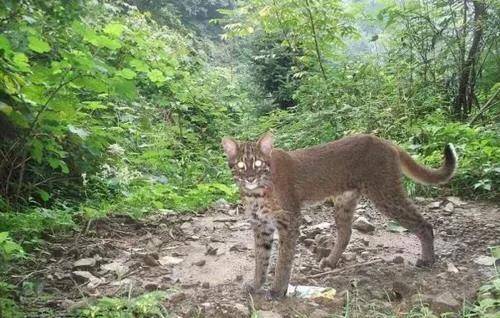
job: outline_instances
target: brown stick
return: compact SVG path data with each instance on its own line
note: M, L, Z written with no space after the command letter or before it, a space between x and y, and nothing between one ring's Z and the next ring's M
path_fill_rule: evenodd
M324 272L312 275L310 275L305 277L309 279L322 277L330 274L334 274L339 273L345 270L351 269L363 266L375 264L384 261L381 259L376 259L374 260L368 261L363 263L359 263L341 268L339 268Z

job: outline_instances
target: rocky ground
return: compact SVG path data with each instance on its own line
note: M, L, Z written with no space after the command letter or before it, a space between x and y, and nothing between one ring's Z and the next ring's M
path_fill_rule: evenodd
M14 269L8 273L17 287L32 283L31 294L22 296L21 300L27 308L33 308L33 317L43 317L42 308L50 308L62 316L103 296L128 297L155 290L169 290L170 296L164 305L176 317L248 317L252 311L260 311L262 317L331 317L330 314L341 314L348 307L354 317L369 317L371 312L390 312L397 315L406 313L415 304L429 304L435 312L458 311L465 302L473 300L479 286L494 275L494 259L490 257L488 247L500 245L500 222L498 206L485 203L464 202L457 198L452 197L439 200L417 199L417 203L435 228L438 261L432 269L425 269L414 267L420 248L417 238L377 212L368 201L363 201L358 205L353 237L337 269L330 272L319 268L319 255L328 253L329 241L333 240L332 230L334 207L329 203L304 210L304 219L291 284L334 288L327 296L305 299L293 295L282 301L269 302L259 298L252 298L242 292L242 284L251 279L253 271L253 239L249 224L237 206L231 206L221 201L212 209L201 215L158 214L139 222L125 216L118 216L93 222L82 232L65 237L57 236L47 238L47 242L39 252L35 263Z

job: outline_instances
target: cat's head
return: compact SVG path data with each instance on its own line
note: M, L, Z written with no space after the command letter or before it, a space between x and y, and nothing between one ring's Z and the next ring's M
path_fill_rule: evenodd
M247 141L239 142L231 138L222 138L222 145L228 159L228 163L234 178L238 185L245 191L253 191L262 188L270 187L271 183L270 157L273 146L273 139L271 134L267 133L257 141Z

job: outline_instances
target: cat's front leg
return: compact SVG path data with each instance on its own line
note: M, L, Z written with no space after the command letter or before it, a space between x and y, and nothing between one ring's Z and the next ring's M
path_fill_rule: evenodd
M266 220L256 220L254 223L253 228L255 244L255 270L253 286L246 286L247 291L251 293L259 293L266 281L273 240L274 228L270 222Z
M277 218L277 225L279 236L279 252L274 281L271 289L267 297L271 299L278 299L286 296L295 254L296 244L299 234L299 222L300 216L293 214L286 217Z

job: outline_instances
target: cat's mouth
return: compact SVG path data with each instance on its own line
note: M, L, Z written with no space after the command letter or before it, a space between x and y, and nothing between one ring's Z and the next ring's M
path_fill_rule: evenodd
M259 186L260 185L256 182L251 182L253 183L246 182L245 184L245 188L249 190L254 190L258 188Z

